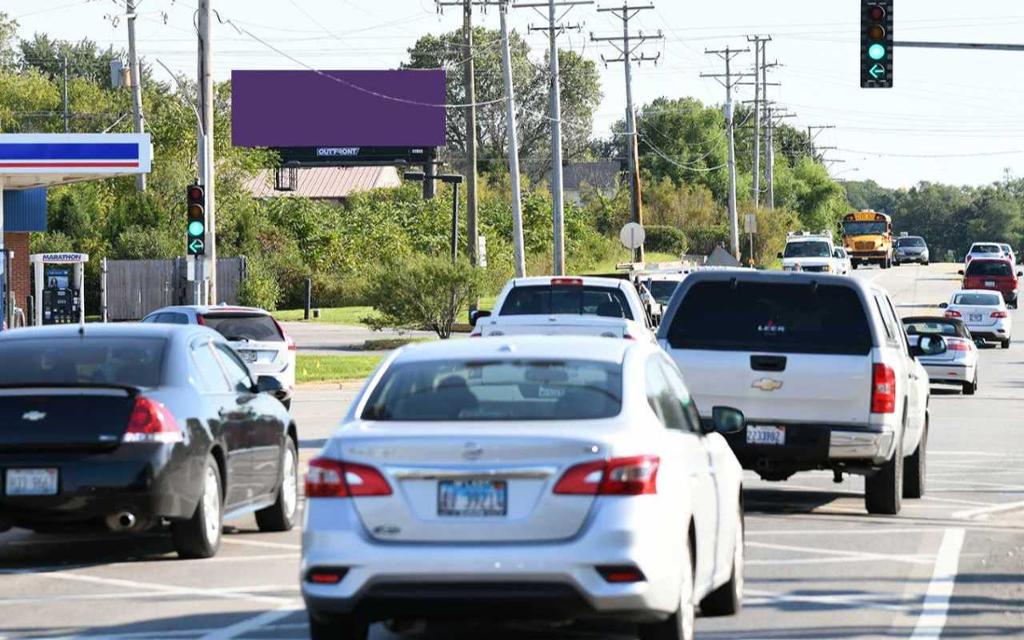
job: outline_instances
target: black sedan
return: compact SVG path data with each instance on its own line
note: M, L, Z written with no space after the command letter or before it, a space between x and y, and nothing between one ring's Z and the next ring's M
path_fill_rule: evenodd
M219 548L223 521L254 512L261 531L285 531L296 523L297 499L297 430L286 408L272 394L281 388L274 378L252 379L248 369L218 333L200 326L126 324L47 327L9 331L0 335L0 530L14 526L43 532L95 527L128 533L169 526L178 556L192 558L212 557Z

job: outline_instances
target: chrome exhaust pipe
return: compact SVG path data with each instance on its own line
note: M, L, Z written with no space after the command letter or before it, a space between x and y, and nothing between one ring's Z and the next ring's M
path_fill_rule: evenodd
M137 526L138 522L136 515L130 511L121 511L108 516L106 520L107 527L112 531L119 532L131 531Z

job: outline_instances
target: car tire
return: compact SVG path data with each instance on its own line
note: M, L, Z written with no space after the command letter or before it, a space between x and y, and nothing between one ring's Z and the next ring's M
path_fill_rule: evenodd
M688 538L682 546L686 555L684 561L682 583L680 591L680 603L678 609L665 620L660 622L640 624L638 628L638 634L639 640L694 640L695 634L695 608L693 604L695 561Z
M923 263L922 261L922 266L929 266L930 264L930 262L928 261L924 261Z
M1002 340L1000 344L1003 349L1009 349L1011 345L1011 339L1007 338L1009 339Z
M978 381L978 377L977 372L972 382L967 382L963 383L963 395L975 395L976 391L977 391L979 386Z
M283 406L286 410L290 411L292 403L292 399L288 397L288 399L281 401Z
M706 596L700 603L700 611L703 616L710 617L731 616L739 613L742 608L744 581L744 518L741 506L739 516L734 544L733 565L729 580Z
M174 547L181 559L198 559L212 557L217 553L223 532L223 491L219 466L213 455L208 455L204 472L202 493L192 517L187 520L174 522L171 530Z
M369 625L364 621L358 620L353 616L333 615L329 617L321 617L311 614L309 616L310 640L367 640L369 633Z
M873 475L866 477L865 482L865 505L869 514L896 515L901 511L903 488L903 461L902 442L899 442L892 458Z
M857 264L859 263L852 263L851 265L853 270L857 270L859 265Z
M276 500L272 505L256 512L255 517L260 532L278 532L289 531L295 526L298 509L298 458L295 445L292 439L286 436L286 443L281 452L281 475Z
M903 498L920 499L925 495L926 489L927 455L927 443L929 427L929 421L926 415L925 424L918 447L912 455L907 457L904 461Z

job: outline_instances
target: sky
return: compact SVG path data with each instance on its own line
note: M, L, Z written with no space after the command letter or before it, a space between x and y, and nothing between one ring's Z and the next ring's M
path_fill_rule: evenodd
M662 54L659 63L634 69L634 99L638 107L659 97L693 96L711 104L724 102L724 89L713 79L701 78L700 73L721 73L721 59L705 54L705 49L746 48L748 34L772 35L767 57L781 65L771 73L770 97L796 116L786 121L794 127L835 126L818 132L817 144L826 147L831 175L842 180L872 179L888 187L908 187L923 181L978 185L1001 180L1007 171L1024 176L1024 53L896 48L893 90L859 88L859 0L652 0L655 9L641 12L631 24L648 35L661 31L665 38L642 49L651 55ZM453 6L439 15L433 0L210 0L221 18L213 33L215 77L227 80L232 69L390 69L407 59L407 50L422 34L447 32L461 27L461 11ZM897 40L1021 43L1024 5L1018 0L896 0L894 32ZM37 31L68 40L92 39L102 47L127 48L125 21L115 26L109 16L124 14L123 0L1 0L0 9L18 20L23 38ZM139 54L166 78L156 59L182 74L196 73L194 13L198 0L140 0L137 36ZM604 97L595 120L595 134L604 135L625 110L625 85L622 64L603 65L600 56L615 57L614 49L590 42L589 35L620 35L622 24L609 13L595 11L614 2L598 0L594 5L572 7L564 22L582 25L582 31L563 34L559 43L599 63ZM520 33L545 21L532 8L513 9L509 24ZM538 61L548 45L545 32L525 35ZM495 9L475 15L475 23L497 29L499 13ZM736 68L747 71L753 64L753 52L736 57ZM736 100L753 99L753 87L740 87ZM260 39L237 32L232 22Z

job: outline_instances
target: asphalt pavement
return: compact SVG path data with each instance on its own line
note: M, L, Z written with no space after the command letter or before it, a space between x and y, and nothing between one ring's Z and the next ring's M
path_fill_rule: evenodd
M764 483L751 474L746 478L747 536L746 605L739 617L698 620L698 637L703 639L996 638L1024 638L1024 345L1019 337L1009 350L990 348L981 353L980 392L972 398L936 388L932 397L927 497L906 502L899 517L868 516L864 510L860 477L834 484L830 473L799 474L786 483ZM165 536L132 537L39 535L16 530L0 536L0 638L304 638L308 634L298 588L299 532L260 534L251 519L233 524L216 559L179 561ZM960 285L954 264L858 270L853 277L875 280L889 289L903 314L938 313L937 305ZM373 639L450 640L632 639L627 630L554 626L469 624L413 630L400 636L377 626ZM293 409L300 431L302 461L314 456L354 396L355 388L300 388ZM1014 312L1019 336L1024 337L1024 313Z

